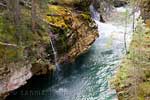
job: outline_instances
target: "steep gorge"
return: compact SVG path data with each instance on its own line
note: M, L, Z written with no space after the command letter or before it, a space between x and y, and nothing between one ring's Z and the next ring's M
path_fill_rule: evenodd
M2 0L2 3L0 2L0 11L3 11L0 15L0 79L0 100L5 98L11 92L27 84L27 80L31 79L34 76L49 74L47 75L52 76L57 69L58 71L57 65L61 65L71 63L69 62L74 62L77 57L88 51L96 39L98 38L101 31L98 29L96 24L91 17L91 14L88 7L92 4L96 10L100 13L101 21L106 22L104 21L110 20L118 24L116 20L124 20L123 16L124 12L113 11L114 7L119 7L123 6L127 3L122 0L58 0L46 0L43 2L36 0L19 0L19 6L13 3L18 0L8 0L12 3L7 4L6 0ZM88 87L86 83L84 85L88 88L99 87L92 94L96 94L100 92L99 89L104 90L105 92L110 91L109 92L104 95L104 98L111 98L115 94L108 93L112 91L107 89L108 82L107 78L111 76L116 64L115 64L120 58L120 54L122 53L123 45L117 37L114 39L115 43L109 49L103 45L110 39L108 44L111 45L111 41L113 37L123 33L122 25L116 26L122 29L117 29L113 22L108 23L108 27L101 23L97 20L97 24L102 27L102 32L104 32L102 40L98 40L101 44L95 43L93 47L92 55L88 56L84 55L90 63L87 67L92 67L96 70L94 74L92 73L93 71L87 73L91 73L90 78L94 75L93 77L93 82L91 82L92 86ZM104 79L104 83L98 84L102 80L97 80L97 77ZM114 17L110 18L106 18L107 14ZM98 67L103 68L104 65L107 68L102 69L98 69ZM82 75L78 77L82 80ZM98 95L94 98L96 98L104 93ZM66 74L71 72L65 71ZM103 51L105 55L103 59ZM106 97L106 94L111 97ZM92 60L88 58L91 56ZM102 75L95 75L100 73ZM112 10L113 13L109 14ZM119 54L119 57L115 56ZM103 84L105 86L99 86ZM92 98L91 96L86 98ZM100 55L101 59L98 58ZM75 94L74 92L74 97L76 97ZM119 49L115 49L119 47L120 45ZM2 7L1 4L4 4ZM110 57L114 57L113 59ZM114 62L110 61L114 60ZM60 68L63 66L59 66ZM83 79L81 82L85 80ZM96 83L92 83L95 81ZM79 84L75 84L78 86ZM106 35L108 34L111 36ZM95 49L98 48L99 50Z

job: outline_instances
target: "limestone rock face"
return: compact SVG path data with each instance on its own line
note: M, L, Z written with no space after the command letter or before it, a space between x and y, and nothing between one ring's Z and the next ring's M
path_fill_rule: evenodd
M92 25L93 24L95 24L90 17L90 15L89 13L81 12L77 12L75 11L71 8L65 9L65 8L61 6L60 6L53 5L49 6L49 15L60 15L56 17L52 16L47 16L46 20L47 22L52 24L53 29L56 27L57 27L57 30L53 30L51 31L59 38L55 39L55 41L56 49L58 53L59 58L60 56L59 62L61 63L68 60L66 59L68 59L72 60L85 51L86 51L98 36L97 27ZM53 10L55 7L55 11Z
M30 69L31 67L31 65L29 64L22 66L19 67L21 68L17 68L16 66L21 64L17 63L12 63L6 66L6 67L2 66L1 71L0 76L1 74L0 79L0 100L8 95L8 92L12 91L22 86L23 84L24 86L27 82L26 81L32 77L32 73ZM10 67L9 70L7 67ZM5 70L2 69L3 67Z
M40 15L41 20L37 24L37 29L34 34L29 27L31 22L29 13L31 9L27 9L24 7L22 7L22 21L21 19L22 24L19 31L20 32L21 40L17 41L16 34L15 36L16 30L14 24L12 24L10 20L0 16L0 96L0 100L4 97L8 95L9 92L14 90L26 84L28 79L30 79L33 75L37 75L46 74L52 73L52 70L55 70L54 55L50 42L50 38L53 40L54 46L57 52L58 56L58 62L61 64L70 62L74 61L76 57L83 53L87 51L98 36L98 31L96 26L94 22L91 18L89 12L82 11L82 8L80 11L73 7L75 6L69 6L65 7L61 5L57 4L58 5L49 4L47 9L45 14L45 12ZM50 37L48 33L47 28L52 32L53 36ZM70 2L74 2L74 0L70 0ZM2 11L6 14L5 10ZM68 0L64 0L63 2L67 1Z

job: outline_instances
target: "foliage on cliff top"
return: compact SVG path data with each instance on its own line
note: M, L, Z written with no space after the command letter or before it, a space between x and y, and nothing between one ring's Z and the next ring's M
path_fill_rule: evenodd
M56 36L56 46L59 46L58 51L59 53L63 53L67 51L68 49L68 45L71 46L76 41L75 36L80 34L81 36L82 30L86 30L89 24L93 23L88 12L84 12L80 11L81 12L76 12L74 8L57 5L55 5L49 4L47 8L49 8L48 9L38 6L37 9L37 13L35 21L38 21L36 22L35 33L34 31L33 33L31 21L32 23L32 16L31 9L21 5L20 9L21 11L20 17L19 26L16 26L13 20L13 18L9 10L3 10L4 14L0 17L0 51L2 51L0 55L1 55L1 62L4 56L5 57L5 61L9 61L9 62L22 60L26 60L32 58L34 58L33 59L29 61L34 61L42 57L41 51L38 49L44 46L50 46L49 39L48 29L50 25L51 30ZM69 38L73 38L73 43L69 42ZM83 26L84 29L83 29L79 31L78 29ZM48 50L50 51L52 56L52 50ZM52 3L54 1L48 1ZM9 45L10 43L11 45L10 47ZM13 45L15 45L16 46L11 46ZM45 10L44 12L42 11ZM73 32L73 37L72 35Z
M3 64L7 64L24 60L32 62L36 61L38 57L39 59L41 55L42 55L40 49L41 47L47 45L45 44L49 44L49 37L46 28L46 24L40 19L37 24L36 27L36 32L33 32L31 28L31 10L27 8L24 6L20 5L20 14L19 25L16 25L14 21L14 16L13 18L12 12L7 9L3 9L2 11L3 11L2 15L0 17L0 61L1 65L0 67L4 67ZM41 14L43 14L42 12Z

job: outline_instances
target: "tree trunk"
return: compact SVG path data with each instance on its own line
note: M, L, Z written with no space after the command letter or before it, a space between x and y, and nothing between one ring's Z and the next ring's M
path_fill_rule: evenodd
M32 0L32 13L31 11L32 15L32 31L35 32L36 30L36 0Z
M13 23L15 27L16 31L15 36L16 34L17 42L20 43L21 35L20 34L20 30L19 32L20 28L20 17L21 13L20 15L20 9L19 0L8 0L7 3L7 7L9 12L8 12L10 16L9 16L11 21L11 19L13 19Z

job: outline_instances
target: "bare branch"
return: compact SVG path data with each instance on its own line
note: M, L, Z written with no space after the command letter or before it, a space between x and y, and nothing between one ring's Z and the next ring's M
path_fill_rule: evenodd
M52 16L59 17L66 16L70 16L70 14L62 14L64 15L56 14L47 14L47 16Z
M0 2L0 6L5 7L7 7L5 4L1 3Z
M12 44L0 42L0 45L6 46L10 46L17 47L17 45L16 44Z

